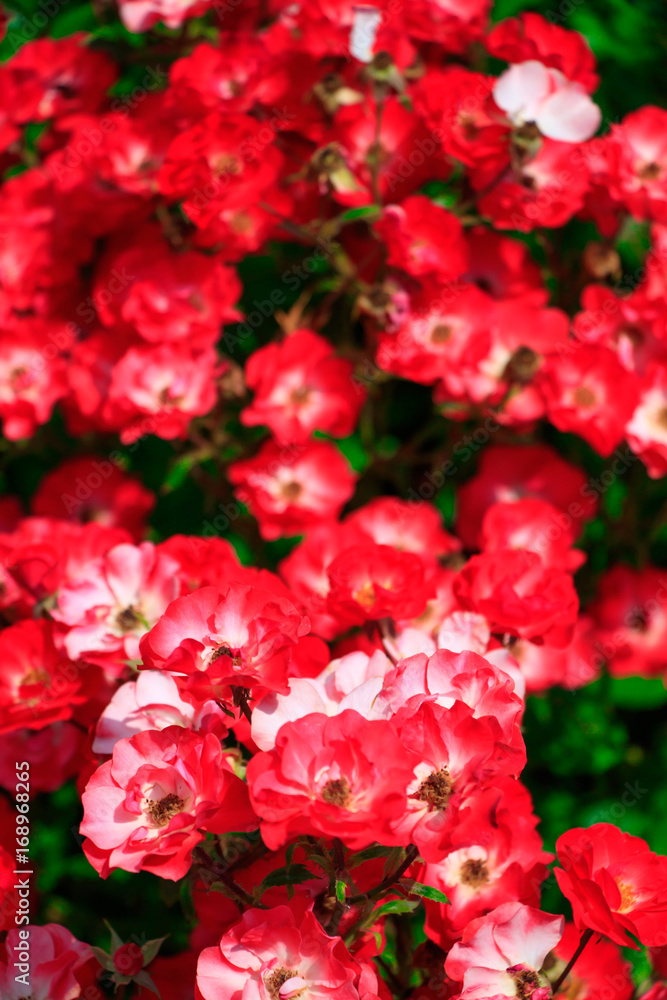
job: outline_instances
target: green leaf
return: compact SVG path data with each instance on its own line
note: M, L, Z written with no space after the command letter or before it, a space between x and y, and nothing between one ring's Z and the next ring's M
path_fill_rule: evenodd
M175 490L181 486L189 476L194 465L197 463L198 459L195 454L188 454L178 459L172 466L166 476L162 490L164 492Z
M447 483L437 494L434 501L441 513L444 521L447 528L452 528L455 520L456 506L456 494L453 484Z
M305 851L307 855L307 860L315 864L328 874L333 871L332 859L318 852L322 849L319 844L312 844L305 838L301 838L300 845ZM314 874L312 877L316 877Z
M152 979L144 969L133 977L133 981L144 988L154 993L159 997L161 997L159 991Z
M257 888L254 894L256 899L261 899L262 895L268 888L287 885L293 885L313 880L316 877L312 871L303 864L292 864L289 869L282 867L274 871L267 876L263 880Z
M367 861L382 857L389 857L394 849L379 845L373 845L354 854L347 863L348 868L353 868Z
M114 929L105 918L104 922L109 931L111 935L111 953L114 954L124 943L123 941Z
M297 844L295 843L290 844L286 850L286 863L285 868L288 873L291 871L293 863L293 857ZM294 893L294 885L288 885L287 890L288 899L291 900Z
M78 6L62 11L53 19L51 30L52 35L57 38L64 37L75 32L84 31L94 31L98 26L97 18L90 3L85 3Z
M342 219L346 221L362 218L378 216L380 211L376 205L366 205L358 208L350 209L342 215Z
M162 943L166 940L166 936L148 941L141 948L144 958L144 965L148 965L155 958L159 951Z
M628 492L628 484L620 480L614 480L610 485L605 495L604 500L605 506L609 515L612 520L617 520L621 517Z
M386 876L395 870L402 860L404 855L403 847L398 846L391 849L387 855L387 859L384 866L383 873Z
M442 903L448 903L449 899L442 891L431 886L411 880L401 880L399 885L412 895L416 895L434 901Z
M383 904L378 908L372 912L371 916L375 920L382 916L390 914L399 914L412 912L420 905L418 900L396 899Z
M115 968L112 957L100 947L92 945L91 949L101 966L108 971L113 972Z
M369 457L366 452L357 432L349 437L335 442L339 449L348 461L354 471L360 473L364 471L369 463Z
M622 708L645 709L656 708L667 704L667 691L661 678L650 679L637 677L625 677L623 678L611 678L609 686L609 693L612 702Z
M346 885L345 881L341 880L336 880L335 889L335 893L337 901L344 904L346 897Z

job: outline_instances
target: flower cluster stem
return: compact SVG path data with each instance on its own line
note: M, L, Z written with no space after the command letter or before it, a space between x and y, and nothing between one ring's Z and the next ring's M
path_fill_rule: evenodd
M578 946L572 957L561 974L552 987L552 994L555 996L572 969L577 960L592 937L595 932L591 929L587 929L582 935Z

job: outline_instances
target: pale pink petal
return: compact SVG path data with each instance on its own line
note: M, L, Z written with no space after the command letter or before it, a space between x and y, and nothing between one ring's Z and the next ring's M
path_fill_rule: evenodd
M483 655L490 639L490 630L488 622L484 616L473 612L455 611L444 620L438 633L437 642L437 647L455 652L472 651Z
M383 679L380 677L372 677L345 696L338 707L338 711L342 712L348 709L353 709L366 718L371 718L373 705L376 698L383 686Z
M327 697L322 686L317 680L308 678L290 678L289 683L290 692L283 696L270 691L254 708L252 715L252 739L261 750L269 750L273 749L278 731L285 723L299 719L311 713L333 714L336 706Z
M548 69L541 63L534 59L509 67L498 79L493 89L493 96L496 103L516 124L534 121L541 103L548 95L552 88L552 82Z
M600 126L602 115L600 109L583 90L574 84L552 94L543 101L536 116L535 121L542 134L555 140L573 143L583 142L592 137Z

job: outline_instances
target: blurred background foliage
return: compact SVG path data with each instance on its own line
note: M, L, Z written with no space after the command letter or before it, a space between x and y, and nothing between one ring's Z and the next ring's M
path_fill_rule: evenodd
M557 689L528 701L525 728L529 762L523 777L532 793L548 850L566 828L606 820L648 840L655 851L667 854L667 693L662 681L603 679L575 693ZM63 921L79 938L108 947L105 917L124 938L170 935L162 951L168 953L186 947L189 924L179 887L150 876L116 872L103 884L81 853L77 830L81 814L79 797L72 783L50 797L41 796L33 807L33 843L41 907L38 921ZM577 29L587 37L599 61L601 84L597 96L607 126L642 104L666 104L667 4L664 0L550 0L528 4L520 0L497 0L492 16L496 21L524 10L537 11L563 27ZM434 412L429 388L398 380L385 381L368 376L369 401L356 434L339 445L361 476L352 506L384 493L405 496L476 424L454 423ZM156 541L178 533L202 534L222 507L234 501L224 477L225 466L262 434L240 427L237 404L219 414L226 445L206 458L187 443L171 443L148 436L123 452L128 470L136 472L158 496L151 535ZM651 481L638 461L601 494L598 518L588 525L582 542L589 559L576 577L583 604L593 595L600 572L619 561L667 566L667 481ZM52 0L56 13L42 30L33 28L34 13L44 9L44 0L8 0L12 17L0 53L4 60L32 36L89 31L118 57L124 74L117 90L123 91L142 67L136 51L149 46L155 35L174 37L175 33L158 28L146 36L131 36L119 23L111 5ZM72 440L58 415L30 441L16 444L0 441L0 489L20 497L26 506L42 476L66 457L93 451L103 455L119 448L116 439L95 437ZM270 254L249 258L239 266L246 290L242 306L249 310L277 287L284 291L289 309L302 289L290 292L283 275L307 255L302 245L277 242ZM243 560L273 568L297 540L262 543L251 518L243 514L220 533L234 544ZM594 478L609 465L580 440L543 424L531 439L547 441ZM457 488L475 472L478 455L464 463L434 498L449 528L455 523ZM638 225L623 233L619 248L627 275L636 271L648 244L647 228ZM325 330L352 351L364 348L362 330L350 323L347 315L334 311ZM269 320L229 352L237 364L276 334L275 321ZM561 251L580 250L593 234L589 226L575 220L557 234ZM552 877L545 886L544 906L546 910L568 912ZM325 261L312 302L321 302L331 284ZM189 22L189 38L209 32L204 21ZM556 303L564 300L568 289L551 275ZM531 247L539 263L544 264L542 249L534 237ZM499 431L493 441L514 441L511 433ZM132 51L134 66L123 57Z

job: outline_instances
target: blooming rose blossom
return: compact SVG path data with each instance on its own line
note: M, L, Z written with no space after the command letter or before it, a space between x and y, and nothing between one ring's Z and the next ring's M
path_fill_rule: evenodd
M615 676L659 677L664 674L663 642L667 629L667 583L662 570L651 566L636 570L624 565L616 565L602 575L598 583L597 596L590 609L593 616L598 657L603 658L610 673Z
M58 330L34 319L30 325L24 323L21 327L20 337L11 329L0 331L0 416L5 437L11 440L30 437L39 425L46 423L50 417L56 402L66 394L65 363L61 353L47 363L44 351L53 347L53 337Z
M92 296L100 322L121 332L125 328L133 330L151 344L185 340L207 346L215 343L222 325L240 319L241 315L234 306L242 291L236 272L218 259L192 251L175 254L157 230L148 228L139 233L135 233L129 246L118 244L111 246L97 273ZM110 289L115 289L114 278L121 288L116 294L110 294Z
M262 837L269 848L275 850L297 833L336 835L351 849L360 849L376 841L386 844L401 844L404 839L390 830L391 821L404 815L407 805L408 784L413 780L418 758L403 749L390 723L382 720L368 721L352 709L330 718L322 714L312 714L281 726L272 751L256 754L249 763L247 775L253 806L260 818Z
M504 742L516 744L519 733L518 727L523 711L523 700L517 693L513 674L509 673L502 664L495 664L472 651L457 653L442 648L432 655L416 654L398 663L395 669L388 675L374 704L375 713L381 717L396 713L407 705L430 701L449 709L458 701L472 709L474 718L492 718L502 733Z
M113 658L139 660L139 639L158 619L180 590L177 574L178 565L147 541L138 546L118 545L86 567L86 575L66 580L60 590L54 617L68 628L64 643L71 659L89 658L98 659Z
M191 345L178 342L173 344L164 343L156 347L133 346L120 358L112 373L104 416L115 427L120 427L120 438L123 443L131 444L146 433L151 433L168 440L184 436L191 419L209 413L216 400L214 380L224 369L214 352L207 348L199 350Z
M494 100L517 127L534 122L542 134L552 139L574 143L586 141L598 130L602 117L600 109L593 103L581 84L569 81L559 70L548 68L536 60L529 60L512 66L499 77L493 89Z
M436 205L424 196L415 195L408 198L400 205L391 205L385 208L380 221L375 224L375 230L386 242L388 249L388 262L415 276L434 274L445 280L459 277L467 270L469 255L460 222L455 216Z
M403 815L392 819L391 826L403 843L415 843L425 861L440 861L446 853L452 828L456 821L455 807L471 792L506 775L517 777L525 762L525 752L522 747L509 747L500 741L500 729L493 719L475 718L474 711L462 702L456 701L449 709L425 699L417 705L418 699L411 699L393 720L401 745L415 756L414 779L407 788L408 801Z
M667 910L667 858L651 852L645 840L622 832L612 824L597 823L587 829L577 828L569 830L558 839L556 847L560 867L554 870L560 888L572 904L574 921L579 930L590 928L622 946L637 947L631 937L636 937L645 945L662 944Z
M47 621L26 619L0 632L0 653L3 669L0 679L0 733L23 727L40 729L56 721L71 718L73 706L84 701L86 696L82 689L82 671L73 663L59 655L53 640L53 629Z
M626 205L635 217L654 219L661 222L667 221L667 147L665 143L663 130L667 115L664 109L652 106L646 106L628 115L621 123L612 126L607 177L610 183L612 195Z
M473 556L461 571L454 586L455 592L463 607L483 614L491 624L491 629L558 646L565 646L569 642L578 611L578 599L570 574L546 566L538 554L525 548L520 550L506 549Z
M554 857L543 851L542 840L535 828L539 820L533 813L529 792L515 778L499 778L493 785L463 797L450 830L448 850L442 860L427 864L421 880L443 891L449 899L448 903L427 903L425 929L430 938L447 950L453 941L460 938L466 927L472 920L507 902L518 901L534 907L539 907L540 885L549 872L545 864Z
M262 535L270 540L286 535L295 535L324 519L335 518L354 491L355 476L339 451L328 442L316 441L300 446L281 448L274 441L267 441L255 458L235 463L229 470L230 481L238 487L258 520Z
M551 504L536 498L527 498L512 502L495 504L486 511L482 526L481 547L485 552L509 549L526 550L538 553L545 565L573 572L584 562L585 556L582 552L573 550L572 546L576 539L577 527L572 523L563 525L558 510Z
M216 683L250 687L259 684L274 690L284 690L289 647L309 631L309 623L288 600L263 588L233 583L223 596L215 587L204 587L171 603L157 623L139 644L144 668L163 669L188 674L202 670Z
M365 398L363 387L352 381L353 367L350 362L335 357L333 346L314 332L305 329L296 331L279 344L273 343L253 354L247 362L245 371L246 383L255 393L253 402L243 410L241 421L248 426L263 424L269 427L279 445L304 444L314 430L324 431L336 437L345 437L352 433Z
M550 982L541 970L547 954L558 944L564 929L564 917L547 914L517 902L506 902L486 915L469 922L462 941L455 944L446 959L445 966L448 975L463 985L458 997L464 1000L483 1000L500 997L531 997L535 1000L547 1000L551 995Z
M328 568L330 586L328 598L329 608L334 615L341 615L344 620L354 623L384 618L413 617L424 611L428 593L422 560L413 553L397 551L389 546L369 544L344 551L331 562Z
M279 906L268 911L248 909L242 919L223 935L218 946L204 949L199 958L197 969L197 987L204 1000L241 1000L242 996L270 997L274 1000L288 1000L305 992L316 1000L339 998L343 1000L358 1000L360 995L354 985L356 968L340 937L329 937L310 910L299 920L288 906Z
M249 831L256 826L256 819L249 803L246 786L236 775L217 738L212 734L198 735L176 725L159 731L153 729L115 743L111 760L101 765L89 781L83 794L84 817L79 830L85 838L83 849L90 862L104 879L116 868L134 872L147 870L173 881L182 878L189 869L192 850L204 837L205 832Z
M275 746L276 736L283 724L314 713L332 716L352 708L367 719L372 716L374 700L382 688L384 678L393 669L388 657L378 650L371 657L361 651L350 653L330 663L318 677L293 677L288 680L289 692L285 694L270 692L254 706L252 717L252 735L254 743L262 750L270 750Z
M595 90L599 82L595 57L585 37L576 31L567 29L535 12L525 10L517 17L504 19L493 26L485 41L485 46L490 54L511 63L517 63L532 59L559 70L570 80L579 82L589 94Z
M117 465L100 456L68 459L43 478L31 502L31 512L40 517L65 517L84 523L94 521L103 525L125 527L132 535L134 541L140 541L145 532L145 519L155 505L155 496L150 490L146 489L136 477L128 475Z
M49 923L43 926L12 927L4 943L0 948L0 989L4 1000L23 1000L27 996L32 1000L78 1000L83 994L81 975L82 967L94 957L90 946L79 941L65 928L55 923Z

